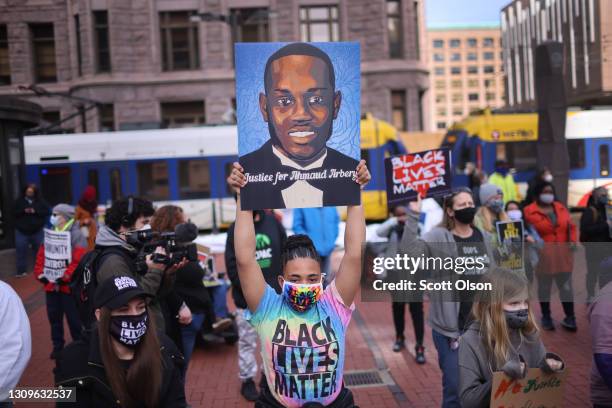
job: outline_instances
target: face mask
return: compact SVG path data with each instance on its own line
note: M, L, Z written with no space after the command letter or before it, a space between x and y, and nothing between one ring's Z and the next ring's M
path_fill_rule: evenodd
M547 174L543 176L543 179L544 181L549 183L553 181L553 176L551 174Z
M514 311L504 311L505 316L508 327L512 329L520 329L525 327L528 321L529 316L528 309L522 309Z
M284 280L283 289L283 296L289 303L292 308L299 312L303 312L306 311L316 304L320 299L323 293L323 286L321 282L313 284L297 284L285 281Z
M597 204L601 206L605 206L607 205L609 201L608 196L599 196L597 200Z
M151 225L150 224L146 224L142 226L139 230L140 231L150 230L151 229Z
M55 215L51 215L50 220L50 224L55 227L60 223L60 219L59 216Z
M497 214L500 213L503 209L503 200L496 200L498 199L490 201L487 203L487 207L492 211Z
M459 222L465 224L471 224L473 221L475 214L476 210L475 207L469 207L458 210L454 210L454 218Z
M506 212L508 216L512 221L517 221L522 219L522 214L521 210L510 210Z
M551 204L554 200L554 196L553 194L543 193L544 194L540 194L539 198L542 203L547 204Z
M500 168L496 168L495 171L496 172L500 174L500 175L505 177L508 174L509 170L508 168L502 167Z
M133 316L131 315L111 316L110 325L110 333L117 341L126 346L132 348L136 346L143 338L147 330L148 314L145 310L142 314Z

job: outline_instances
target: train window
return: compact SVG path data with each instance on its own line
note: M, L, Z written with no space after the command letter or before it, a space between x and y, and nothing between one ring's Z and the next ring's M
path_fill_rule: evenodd
M143 162L137 163L138 187L139 195L145 198L154 201L170 199L168 179L168 165L166 161L154 161L152 162Z
M40 169L40 174L41 190L43 198L51 205L53 206L60 203L72 203L72 198L71 169L68 167L50 167Z
M600 176L604 176L605 177L609 176L610 166L609 146L607 145L600 145L599 150L599 160Z
M179 197L182 199L190 199L209 198L211 194L210 177L209 161L204 159L198 159L194 160L179 160Z
M527 171L536 169L537 165L537 151L534 142L510 142L508 143L498 143L496 147L496 159L501 160L505 160L509 163L510 167L515 169L517 171Z
M122 182L120 169L115 168L110 170L110 183L111 201L114 202L122 197Z
M568 151L569 155L570 169L580 169L585 167L585 140L568 140L567 143Z
M96 200L100 199L99 198L99 183L98 170L96 169L89 169L87 172L87 184L94 187L96 191Z

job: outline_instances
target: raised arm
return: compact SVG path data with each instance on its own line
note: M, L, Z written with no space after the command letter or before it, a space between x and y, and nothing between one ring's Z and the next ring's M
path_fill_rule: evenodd
M359 206L349 206L347 210L347 218L344 239L344 244L345 252L338 271L335 281L336 287L345 305L350 306L353 302L355 296L359 287L361 268L361 255L362 245L365 241L365 221L363 208L360 204ZM365 164L365 160L361 160L357 168L357 181L363 188L370 179L370 174Z
M256 238L252 211L245 211L241 210L240 188L246 184L246 179L242 166L238 163L234 163L232 171L227 180L231 187L237 191L236 218L234 229L234 236L236 265L238 270L238 274L242 290L249 309L252 313L256 311L263 296L265 291L266 283L259 265L256 260Z

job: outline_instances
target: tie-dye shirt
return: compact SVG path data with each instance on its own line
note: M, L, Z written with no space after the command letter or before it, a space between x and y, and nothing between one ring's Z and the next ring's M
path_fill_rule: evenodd
M250 317L250 321L260 337L264 370L269 388L276 399L284 406L297 408L310 401L327 405L334 401L342 389L345 354L345 334L355 305L345 306L337 290L334 281L325 290L319 302L305 312L297 312L284 300L283 296L277 293L268 285L257 309Z

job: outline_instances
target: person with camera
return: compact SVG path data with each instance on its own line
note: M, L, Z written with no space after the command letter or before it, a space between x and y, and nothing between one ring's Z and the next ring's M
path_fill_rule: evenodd
M151 310L146 300L151 297L132 277L119 275L108 279L98 285L94 299L95 316L97 323L92 331L85 334L82 339L69 345L60 353L54 373L56 386L76 388L76 402L57 403L57 407L118 408L144 407L149 408L187 408L183 383L180 372L182 357L173 342L162 333L157 332L155 319L151 318Z
M183 378L185 378L191 356L194 349L196 338L202 327L207 311L212 309L211 299L203 283L204 271L197 260L189 260L186 265L176 271L174 284L168 295L164 299L167 319L166 320L167 332L182 349L185 362L183 372ZM175 232L177 226L186 222L183 210L179 206L167 205L156 210L151 222L151 228L154 232L163 233Z
M153 296L149 306L152 317L160 330L164 332L165 326L160 304L160 298L167 294L175 271L186 263L184 261L169 267L165 264L153 261L155 254L166 255L164 248L157 247L154 254L149 254L143 258L141 249L145 244L137 239L137 233L150 229L150 221L155 209L150 201L137 197L130 197L117 200L105 213L105 225L101 227L96 238L96 248L100 248L103 252L96 270L96 278L98 285L110 278L118 276L129 276L136 280L146 293Z
M72 275L87 247L87 240L82 234L78 222L74 220L75 208L67 204L58 204L52 209L51 223L53 230L46 230L43 244L39 249L34 268L34 277L43 284L46 295L47 314L51 329L53 348L50 358L55 359L58 352L62 350L65 344L64 335L64 314L68 322L68 325L72 339L77 340L80 336L82 327L75 301L71 294L70 284Z

